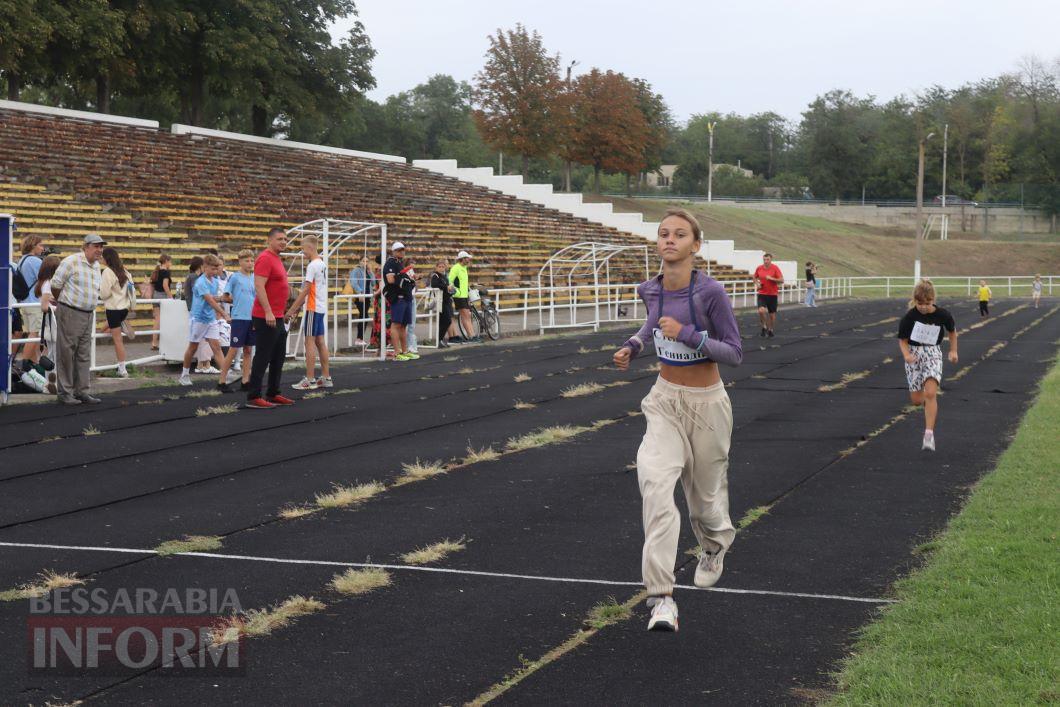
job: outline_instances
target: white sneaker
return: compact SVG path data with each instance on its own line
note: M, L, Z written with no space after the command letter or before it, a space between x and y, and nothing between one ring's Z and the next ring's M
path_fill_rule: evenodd
M237 372L241 372L241 365L239 361L234 361L232 365L230 370Z
M366 342L362 339L357 339L355 340L354 345L355 347L359 347L363 348L367 346L367 342Z
M705 588L714 586L722 574L725 549L720 549L713 553L702 551L699 557L699 562L696 568L694 576L694 583L696 587Z
M178 378L178 383L183 386L189 386L194 385L189 375L183 374Z
M129 339L130 341L136 339L136 333L127 320L123 320L121 323L120 328L125 337Z
M121 378L128 378L129 374L125 366L120 364L117 369L117 375Z
M217 375L221 371L212 365L202 371L202 373L206 374Z
M315 390L318 386L316 380L310 380L304 377L297 383L292 385L292 389L299 390Z
M334 386L333 379L330 377L318 377L315 381L316 387L321 388L333 388Z
M652 597L648 598L649 606L653 605L651 617L648 624L648 631L665 631L674 632L678 631L678 610L676 604L671 596L666 596L662 597Z
M934 435L932 431L925 431L922 444L922 450L927 450L932 452L936 451Z

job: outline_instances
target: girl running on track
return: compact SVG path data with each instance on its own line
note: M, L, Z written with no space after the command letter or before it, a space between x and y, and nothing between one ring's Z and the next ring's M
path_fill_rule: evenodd
M923 279L915 287L911 307L899 324L898 336L900 348L905 361L905 370L912 403L917 406L923 405L925 409L925 429L921 449L935 451L934 429L938 410L937 394L942 378L943 360L941 346L945 331L949 333L949 362L958 363L957 335L954 318L948 311L935 305L935 290L930 280Z
M731 406L717 364L738 365L742 359L741 339L730 301L721 283L693 269L693 260L701 245L701 230L695 218L683 209L670 209L659 226L657 248L663 263L662 273L637 287L647 309L647 322L612 357L621 371L652 341L660 364L660 376L641 404L648 428L638 451L637 464L645 538L642 556L642 571L652 613L648 630L677 631L679 614L672 596L681 520L674 499L674 485L681 480L690 513L693 531L702 549L694 580L697 587L712 587L722 574L724 556L736 533L729 517L727 472L732 423Z

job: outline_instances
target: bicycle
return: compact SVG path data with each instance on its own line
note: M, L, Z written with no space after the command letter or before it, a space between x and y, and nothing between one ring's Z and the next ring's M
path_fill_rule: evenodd
M495 303L488 297L488 290L481 288L469 289L469 307L473 317L477 320L479 337L486 336L491 340L499 340L500 332L500 318ZM464 322L457 316L457 322L460 333L465 340L473 339L472 332L466 331Z

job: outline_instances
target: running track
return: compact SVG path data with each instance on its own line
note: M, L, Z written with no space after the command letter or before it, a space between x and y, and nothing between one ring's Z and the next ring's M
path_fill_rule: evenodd
M632 413L656 376L643 356L626 375L609 368L610 349L583 352L621 341L624 331L462 348L409 363L336 368L336 388L360 391L308 400L290 409L196 417L198 408L238 401L238 396L187 398L187 389L152 388L111 396L94 409L21 406L0 410L0 590L29 581L44 569L78 573L94 588L233 587L245 608L265 607L294 594L318 596L328 608L250 643L247 678L171 678L152 670L130 677L64 677L26 673L26 602L0 602L0 703L89 702L464 704L578 634L589 609L610 596L622 603L638 595L641 528L634 460L644 422ZM908 399L894 333L904 304L895 300L783 309L776 339L758 339L753 315L742 314L746 358L741 368L724 370L736 416L730 480L734 522L754 507L770 511L738 534L718 589L748 592L677 590L682 630L676 634L647 634L644 604L637 604L630 619L602 629L498 696L498 703L795 704L818 697L858 627L876 615L894 580L916 565L912 550L944 526L976 479L993 467L1056 353L1060 324L1055 300L1034 311L1023 302L999 300L990 319L961 335L959 365L947 364L935 455L920 452L921 414L901 414ZM278 520L279 507L309 500L335 483L393 482L405 461L463 458L468 446L501 448L509 438L552 424L584 425L615 420L564 443L511 454L389 490L352 510L329 510L296 520ZM464 538L468 548L432 566L445 572L391 569L393 585L361 597L343 598L325 587L344 562L401 565L400 554L446 538ZM224 536L218 556L158 556L143 550L187 534ZM563 398L560 392L577 383L631 381L585 397ZM979 323L973 301L948 302L962 329ZM690 586L693 558L682 555L678 583ZM686 523L681 547L695 545ZM103 434L84 436L90 424ZM537 405L516 410L515 400Z

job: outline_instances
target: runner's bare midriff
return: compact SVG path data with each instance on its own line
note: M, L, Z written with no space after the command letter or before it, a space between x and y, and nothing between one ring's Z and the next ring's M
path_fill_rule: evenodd
M722 380L717 363L713 362L706 362L688 366L676 366L660 363L660 377L671 383L689 387L708 387L716 384Z

